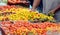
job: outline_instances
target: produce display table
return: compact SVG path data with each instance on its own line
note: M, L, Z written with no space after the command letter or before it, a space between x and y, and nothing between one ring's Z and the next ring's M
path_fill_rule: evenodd
M60 35L60 24L54 23L56 22L54 18L53 17L49 15L49 16L42 13L40 13L36 12L38 11L34 12L29 11L29 9L25 7L18 6L18 7L14 5L9 6L9 5L5 6L0 6L0 26L6 35L53 35L57 34Z
M60 24L53 23L49 22L39 23L33 23L26 21L13 21L15 22L8 21L4 21L2 22L1 23L1 27L5 32L7 35L53 35L57 34L60 35Z

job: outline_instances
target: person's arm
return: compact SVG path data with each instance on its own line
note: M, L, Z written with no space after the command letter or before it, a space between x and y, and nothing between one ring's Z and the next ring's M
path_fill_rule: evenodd
M41 0L34 0L32 9L33 11L37 8L40 3Z
M60 5L54 9L49 12L51 13L55 13L59 8L60 10Z

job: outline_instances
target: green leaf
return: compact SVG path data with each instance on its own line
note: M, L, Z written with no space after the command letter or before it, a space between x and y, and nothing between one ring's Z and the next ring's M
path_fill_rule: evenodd
M32 32L28 32L28 35L34 35L34 33Z
M22 32L22 35L26 35L25 31L23 34Z

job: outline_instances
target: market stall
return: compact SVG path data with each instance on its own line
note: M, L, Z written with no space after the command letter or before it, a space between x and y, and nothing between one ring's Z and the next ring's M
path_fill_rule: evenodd
M2 29L6 35L53 35L57 34L60 35L60 24L58 23L57 25L56 21L53 16L55 14L50 14L48 15L41 13L36 12L38 11L34 12L30 12L28 8L26 7L25 7L18 5L19 6L13 5L8 5L4 6L0 6L0 28L2 28ZM20 2L19 0L8 0L8 3L11 3L16 4L18 2L20 5L19 1ZM27 3L27 2L26 1L26 3Z

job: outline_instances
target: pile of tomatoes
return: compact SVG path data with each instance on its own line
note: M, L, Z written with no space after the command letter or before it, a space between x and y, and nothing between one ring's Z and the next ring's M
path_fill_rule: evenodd
M7 35L47 35L47 33L48 31L53 32L59 32L60 34L60 24L51 23L51 22L38 23L32 23L25 21L16 21L14 22L10 21L5 21L1 22L1 27L5 32Z
M28 3L27 0L8 0L9 3L14 3L12 4L21 3L25 3L23 4Z
M0 13L2 11L3 12L7 9L16 8L16 6L15 5L9 6L11 5L7 5L5 6L0 6Z

